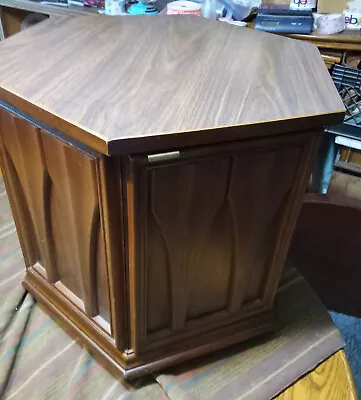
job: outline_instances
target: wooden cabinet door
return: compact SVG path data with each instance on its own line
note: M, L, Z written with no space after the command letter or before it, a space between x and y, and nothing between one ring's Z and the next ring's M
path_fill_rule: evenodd
M139 319L132 321L133 346L139 350L150 349L168 340L173 342L198 333L228 324L257 312L271 308L280 273L283 267L290 237L310 172L310 159L314 150L315 134L295 134L288 137L233 143L145 156L130 157L125 163L128 216L130 297L131 305Z
M40 126L12 113L0 108L0 153L7 191L11 201L14 217L23 251L26 266L35 270L52 285L53 289L59 291L89 317L100 317L103 325L109 332L110 314L108 281L105 251L105 241L101 225L100 203L98 191L97 155L59 140L55 135Z

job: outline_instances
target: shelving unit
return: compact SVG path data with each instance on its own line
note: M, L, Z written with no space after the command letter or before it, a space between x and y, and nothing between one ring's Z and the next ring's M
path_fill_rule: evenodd
M92 13L98 13L97 9L88 7L70 6L67 7L43 4L41 2L29 0L0 0L0 7L7 7L21 10L25 11L36 12L44 14L48 14L49 16L56 15L67 15L71 14L75 15Z
M59 18L70 15L74 16L79 15L96 14L99 12L96 8L73 6L68 6L68 7L44 4L40 2L28 0L0 0L0 41L20 31L21 24L24 18L30 13L37 13L47 15L51 18Z

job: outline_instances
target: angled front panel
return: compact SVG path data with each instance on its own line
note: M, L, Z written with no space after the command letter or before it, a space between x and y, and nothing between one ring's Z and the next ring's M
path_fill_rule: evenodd
M61 293L90 318L93 317L110 334L109 284L108 279L104 236L102 228L98 187L97 158L91 154L69 145L31 123L0 108L1 156L5 179L27 267L31 268L39 273Z
M134 346L141 352L224 326L271 308L274 295L287 250L287 242L293 222L293 215L301 201L306 179L302 174L308 161L307 154L313 141L310 135L296 135L291 137L208 147L156 155L131 157L127 163L129 228L130 236L130 274L134 292L131 300L136 310L137 318L134 322Z

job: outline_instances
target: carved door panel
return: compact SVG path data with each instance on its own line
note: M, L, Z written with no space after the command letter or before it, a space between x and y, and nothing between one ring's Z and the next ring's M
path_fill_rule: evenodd
M138 320L133 321L133 347L143 350L155 347L160 343L179 340L190 335L224 325L248 315L271 307L278 277L282 269L287 249L281 244L291 236L286 226L294 224L291 220L296 192L305 184L306 178L299 176L301 164L305 162L310 143L310 135L299 135L298 139L277 138L247 142L242 142L147 156L131 156L126 163L128 216L130 296L131 306L137 309Z
M1 154L2 164L6 178L8 195L12 198L13 212L27 267L32 267L51 283L78 307L90 317L100 316L104 321L103 327L110 323L108 279L106 270L105 245L100 219L97 170L96 165L97 160L94 155L73 146L69 146L48 132L31 123L0 108Z

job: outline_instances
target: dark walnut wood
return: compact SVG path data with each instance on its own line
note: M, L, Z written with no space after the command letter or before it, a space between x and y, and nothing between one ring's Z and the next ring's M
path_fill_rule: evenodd
M134 377L236 343L274 328L273 301L324 123L343 120L342 104L315 46L197 18L179 17L96 19L81 18L61 22L45 22L0 44L0 58L7 61L0 66L0 160L27 268L24 286L54 315L64 321L68 331L85 344L113 374ZM257 55L257 46L270 52L268 59ZM72 40L59 40L65 31L73 33ZM24 52L13 52L20 44Z

